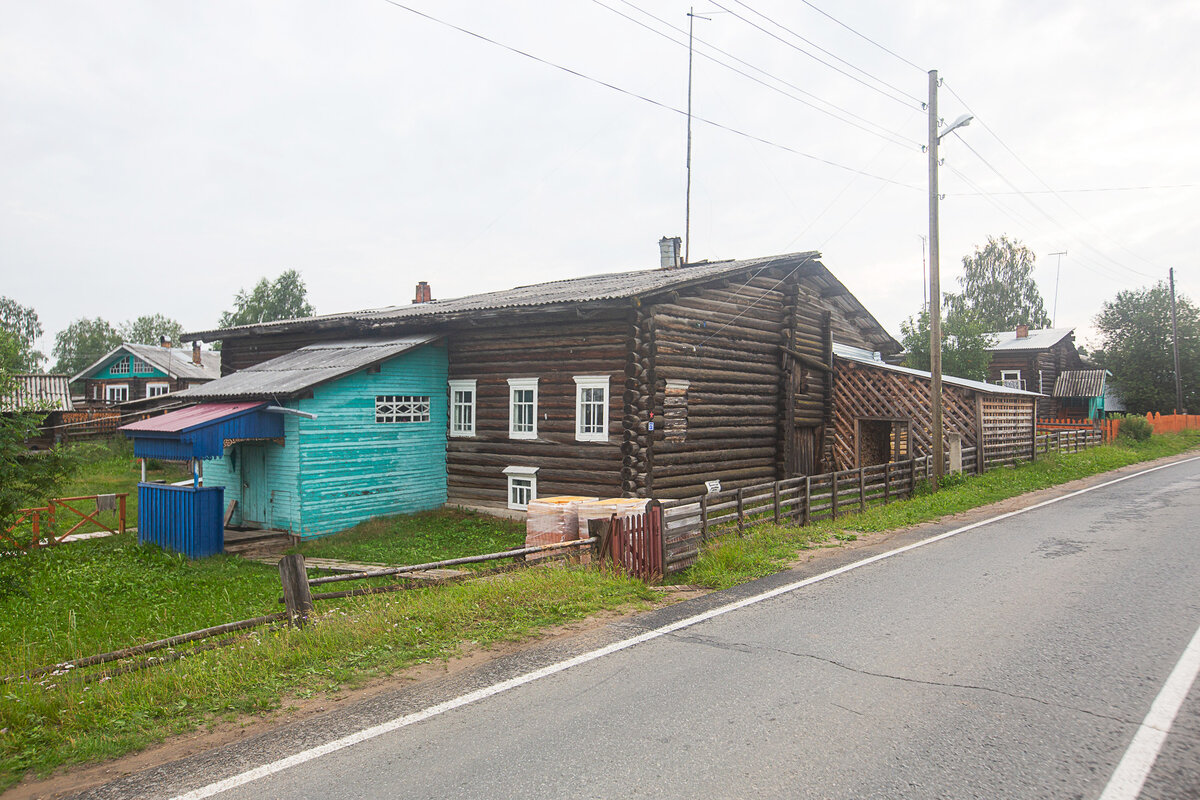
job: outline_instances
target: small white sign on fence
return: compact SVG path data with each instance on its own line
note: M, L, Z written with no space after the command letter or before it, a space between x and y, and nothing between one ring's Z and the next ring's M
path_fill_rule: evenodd
M705 481L706 490L708 494L716 493L721 491L721 484L719 479Z

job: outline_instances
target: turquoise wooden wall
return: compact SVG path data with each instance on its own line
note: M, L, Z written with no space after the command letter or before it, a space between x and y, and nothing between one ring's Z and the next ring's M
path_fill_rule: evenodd
M239 444L233 448L265 448L269 526L308 538L334 533L372 517L437 508L446 502L447 360L445 345L435 342L384 362L377 373L359 372L313 390L314 397L284 402L285 406L316 414L315 420L286 415L285 444ZM375 423L375 395L428 395L431 401L430 422L404 423ZM227 448L224 458L204 463L205 484L226 486L225 501L237 499L240 507L232 522L242 524L243 491L238 454Z
M127 353L115 357L107 364L100 368L92 377L99 379L115 379L135 377L142 377L153 378L160 377L164 378L168 377L165 373L145 362L145 369L133 370L133 362L137 358ZM115 374L111 371L112 365L122 360L130 362L130 372Z

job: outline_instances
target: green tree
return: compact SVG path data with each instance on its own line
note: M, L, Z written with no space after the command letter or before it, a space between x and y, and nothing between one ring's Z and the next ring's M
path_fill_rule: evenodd
M25 405L12 412L0 414L0 528L6 529L16 523L18 509L42 505L46 499L61 495L61 490L74 469L75 461L60 445L49 451L33 452L26 447L26 440L36 434L38 424L48 409ZM8 365L18 358L24 345L20 336L6 329L0 329L0 397L8 397L16 391L16 380Z
M182 325L176 320L159 314L141 316L134 320L123 324L117 329L122 342L138 344L156 345L160 344L160 338L164 336L171 341L173 345L178 346L183 332Z
M942 374L986 382L990 355L987 350L991 342L982 325L960 316L945 321L942 326ZM923 311L915 318L911 317L901 324L902 343L907 353L905 364L910 368L928 371L931 365L929 315L927 311Z
M98 317L93 319L83 318L76 320L57 334L52 354L56 360L54 372L73 376L121 344L121 335L110 323Z
M306 288L299 272L295 270L286 270L273 281L263 278L257 283L250 293L240 289L234 299L234 308L221 314L219 324L221 328L312 316L316 311L307 300Z
M948 321L962 318L979 324L983 330L991 332L1013 330L1021 324L1035 329L1048 327L1051 323L1033 275L1036 260L1033 252L1018 241L1002 236L998 239L989 236L987 244L963 259L963 273L958 279L961 289L960 293L944 293Z
M10 346L15 347L15 351L6 355L6 362L13 372L31 373L40 371L42 362L46 359L44 354L34 349L34 341L43 334L43 328L36 312L33 308L24 306L7 297L0 297L0 330L8 332L11 336Z
M1106 302L1094 320L1101 337L1101 347L1092 353L1092 359L1113 373L1113 381L1126 407L1132 412L1142 414L1152 411L1169 414L1176 406L1175 380L1170 312L1170 289L1164 281L1153 287L1119 292L1113 300ZM1200 311L1185 296L1177 296L1177 322L1179 337L1180 367L1185 407L1194 410L1200 407Z

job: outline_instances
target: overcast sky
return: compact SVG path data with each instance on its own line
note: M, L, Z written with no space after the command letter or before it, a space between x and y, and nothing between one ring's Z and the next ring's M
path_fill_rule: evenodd
M83 315L117 322L161 312L193 330L213 327L238 290L290 267L300 270L319 314L409 302L420 279L442 298L560 278L658 266L657 239L684 233L685 128L687 65L687 49L613 12L682 39L658 20L686 31L688 3L664 0L579 0L488 2L410 0L414 9L662 105L654 105L445 26L383 0L37 2L0 4L0 292L38 310L47 332L41 348L49 353L55 332ZM717 260L813 250L893 334L922 304L922 240L928 231L926 70L941 72L940 114L948 123L970 108L977 122L942 141L942 287L953 290L962 257L992 234L1018 237L1038 254L1037 277L1049 310L1055 296L1055 251L1063 251L1056 324L1086 329L1103 302L1122 289L1150 285L1175 267L1180 292L1200 300L1196 263L1200 192L1200 4L1192 0L813 1L857 34L799 0L722 0L697 6L694 114L745 134L694 122L691 258ZM747 79L699 54L734 63L774 89Z

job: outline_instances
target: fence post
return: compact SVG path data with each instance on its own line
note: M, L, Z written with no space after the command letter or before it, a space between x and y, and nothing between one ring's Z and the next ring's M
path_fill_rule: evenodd
M295 627L303 628L307 623L309 614L314 608L304 563L304 557L300 554L290 554L285 556L278 562L278 566L289 624Z
M701 543L706 542L708 533L708 505L707 494L701 496L700 503Z
M908 496L911 500L915 491L916 465L916 458L914 455L909 462L909 489Z
M803 506L803 519L802 524L807 526L810 522L811 512L811 495L812 475L805 475L805 490Z
M884 496L884 504L886 505L890 503L890 489L891 481L892 463L890 462L885 465L885 476L884 487L885 491Z
M588 520L588 537L597 539L593 546L597 555L598 564L602 564L605 556L611 548L612 523L613 517Z
M650 540L647 544L648 548L653 546L653 537L657 535L658 553L659 557L657 574L661 579L666 577L668 551L665 527L663 519L663 513L660 501L652 499L646 509L646 536ZM651 569L651 575L647 577L653 577L655 570Z
M780 489L780 484L777 480L773 485L773 502L774 524L779 526L781 523L781 512Z
M859 509L860 513L865 511L865 483L864 468L860 467L858 471L859 501Z
M831 519L836 520L837 516L838 500L838 485L837 470L831 473Z
M126 509L126 497L122 494L118 499L119 525L119 532L124 535L127 520Z
M743 488L739 487L736 491L736 496L737 524L739 535L744 535L744 493Z

